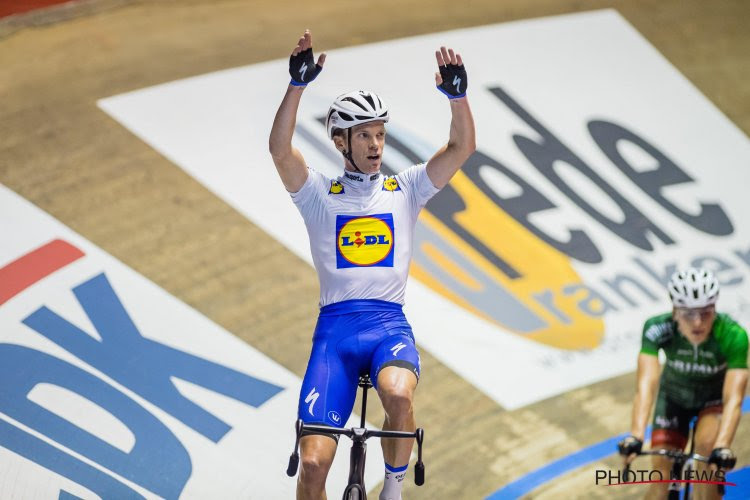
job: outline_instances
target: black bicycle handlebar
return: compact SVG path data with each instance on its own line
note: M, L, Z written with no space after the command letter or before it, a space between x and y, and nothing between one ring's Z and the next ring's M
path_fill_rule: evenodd
M301 430L308 433L318 433L342 435L352 438L356 435L363 434L365 440L371 437L392 438L417 438L417 431L412 432L404 431L386 431L371 429L364 429L364 433L360 432L362 428L337 428L324 425L308 424L303 423Z
M293 452L290 457L287 472L288 477L293 477L297 472L299 461L299 455L298 451L300 439L304 433L316 433L338 435L344 435L353 440L363 442L372 437L404 439L407 438L414 438L417 442L418 459L415 467L415 484L419 486L424 485L424 474L425 468L422 459L422 447L424 436L424 432L422 428L417 428L414 432L402 431L389 431L361 428L338 428L325 425L311 424L305 424L300 418L295 422L296 434L296 438Z

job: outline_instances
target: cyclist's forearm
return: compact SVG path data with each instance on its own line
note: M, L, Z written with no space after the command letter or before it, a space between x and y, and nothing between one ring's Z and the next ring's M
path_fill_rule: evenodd
M655 391L646 388L640 389L640 387L634 399L633 410L631 422L631 434L636 437L642 440L644 439L645 431L653 403Z
M741 415L741 407L742 397L732 397L725 402L722 415L718 435L713 448L729 448L733 440Z
M658 359L654 356L644 354L640 354L638 360L636 394L634 400L632 417L631 422L631 434L642 440L644 437L649 415L650 415L657 391L659 382L659 368Z
M275 117L269 138L269 150L273 157L282 157L292 152L292 139L296 123L296 118L302 93L305 87L289 85L286 93L280 105Z

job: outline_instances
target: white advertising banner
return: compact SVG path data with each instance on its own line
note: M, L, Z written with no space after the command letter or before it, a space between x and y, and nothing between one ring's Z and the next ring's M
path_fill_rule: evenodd
M448 139L450 112L445 97L434 88L435 49L444 44L462 53L468 72L468 94L475 115L478 149L451 183L429 202L418 223L406 310L418 344L506 408L514 408L634 369L642 324L649 316L670 308L663 285L674 268L697 264L716 271L723 286L719 308L746 324L750 314L745 299L750 291L750 224L745 189L750 183L750 141L614 10L594 12L460 30L330 51L322 74L304 91L294 142L310 166L333 178L341 174L343 163L320 123L335 95L359 88L375 91L387 101L391 111L383 170L391 174L430 157ZM305 260L312 262L303 221L279 180L268 151L268 133L286 87L288 60L279 60L172 82L99 101L101 108Z
M294 425L300 382L296 376L70 230L0 184L0 498L293 498L296 484L285 472L294 441ZM342 445L329 482L329 495L335 497L344 489L348 471L348 450ZM371 446L367 474L368 484L375 485L381 478L383 463L379 446Z

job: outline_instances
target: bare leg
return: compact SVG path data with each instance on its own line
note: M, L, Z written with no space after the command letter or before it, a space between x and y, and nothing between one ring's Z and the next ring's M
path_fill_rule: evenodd
M336 441L329 437L321 435L310 435L300 438L301 464L297 485L297 500L326 500L325 486L326 479L335 455L337 445Z
M696 428L695 435L695 452L704 456L709 456L713 448L718 433L721 415L720 413L704 413L699 417ZM694 498L698 500L720 499L716 485L702 484L694 485ZM695 467L698 474L698 479L703 479L710 474L712 469L706 464L702 462L697 462ZM712 475L710 479L715 478Z
M414 373L407 369L394 366L388 366L380 371L377 382L379 395L385 411L385 420L383 426L383 430L409 431L413 432L416 428L413 405L413 398L417 383L417 379ZM385 462L394 467L400 467L408 464L414 440L410 439L382 439L381 443Z

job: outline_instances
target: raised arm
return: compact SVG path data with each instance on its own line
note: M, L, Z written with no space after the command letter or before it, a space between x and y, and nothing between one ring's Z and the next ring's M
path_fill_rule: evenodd
M269 138L269 150L283 184L287 191L296 192L303 186L307 178L307 168L302 154L292 146L292 138L296 123L296 117L302 94L307 84L315 78L322 68L325 61L325 53L320 55L315 65L312 51L312 39L310 31L307 29L290 55L290 74L292 78L274 119Z
M435 53L440 72L435 75L437 85L439 90L448 96L451 110L451 123L448 143L439 150L428 162L426 167L429 178L436 187L441 189L447 185L450 180L475 150L476 146L474 121L466 94L467 79L461 56L445 46Z

